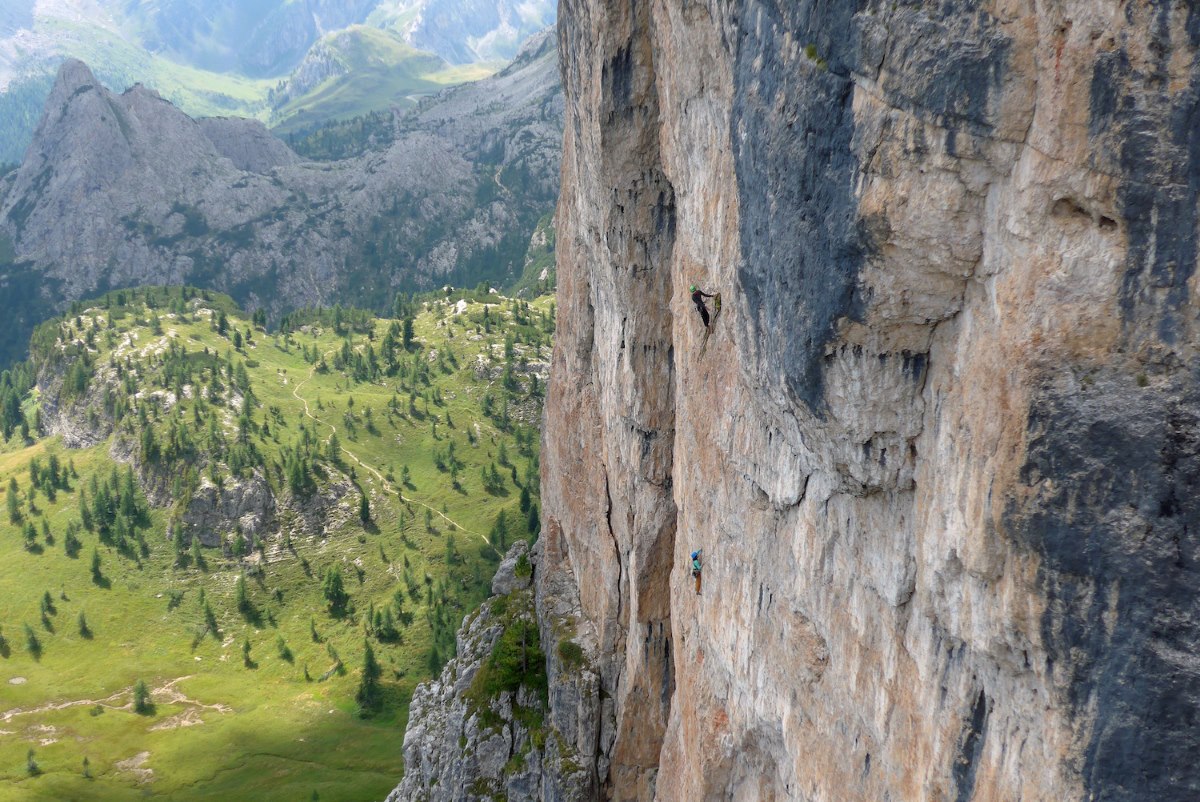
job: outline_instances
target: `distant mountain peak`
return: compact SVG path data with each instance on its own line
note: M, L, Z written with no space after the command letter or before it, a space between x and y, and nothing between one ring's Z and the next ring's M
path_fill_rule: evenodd
M68 58L62 62L58 70L51 96L51 100L57 100L61 103L66 102L79 91L99 87L99 83L92 71L83 61L73 58Z

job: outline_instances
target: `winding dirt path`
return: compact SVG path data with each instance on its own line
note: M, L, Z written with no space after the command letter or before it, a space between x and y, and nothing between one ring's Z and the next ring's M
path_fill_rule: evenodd
M85 699L54 703L48 703L34 708L16 708L0 713L0 722L7 723L17 716L30 715L59 711L79 706L90 706L101 705L110 709L127 709L132 707L132 702L121 705L115 705L111 702L132 693L132 688L119 691L105 698L96 700L90 699Z
M470 529L455 521L441 511L412 496L407 496L391 487L381 472L375 467L362 461L357 455L342 445L339 449L359 466L374 476L385 493L398 497L403 502L411 502L429 511L463 532L477 537L499 554L489 539L483 534ZM299 394L299 390L313 378L317 365L312 365L305 379L292 387L292 395L302 403L306 417L329 429L331 435L339 433L336 426L313 415L306 399ZM334 350L330 350L324 357L334 354ZM329 436L324 442L329 443Z
M220 713L230 713L234 710L229 706L221 703L207 704L191 698L175 687L180 682L190 679L195 675L187 675L177 678L151 691L152 698L160 697L157 702L171 704L185 704L197 709L213 710Z
M132 700L120 705L113 703L123 698L130 699L134 689L130 686L101 699L85 699L48 703L33 708L14 708L0 713L0 723L6 723L19 716L32 715L63 710L75 707L100 705L112 710L125 710L132 709ZM191 709L212 710L223 714L233 712L232 708L223 704L207 704L191 698L175 687L179 683L195 675L187 675L174 679L151 691L151 700L159 703L188 705Z

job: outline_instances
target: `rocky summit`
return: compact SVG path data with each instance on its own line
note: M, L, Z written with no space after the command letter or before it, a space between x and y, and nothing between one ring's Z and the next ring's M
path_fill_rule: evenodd
M17 337L21 342L49 308L114 287L187 283L224 290L252 309L265 309L275 318L285 309L342 302L381 309L397 291L488 280L499 283L516 279L536 223L550 211L557 195L562 102L554 40L548 33L532 40L512 64L492 78L445 92L396 120L391 143L355 158L326 163L304 162L256 122L230 119L192 120L150 89L137 86L117 96L103 87L81 61L65 62L23 165L0 181L0 283L9 289L0 307L38 310Z
M543 467L544 529L534 561L536 601L548 670L548 722L589 776L584 787L542 782L539 800L1193 800L1200 797L1200 501L1200 432L1196 220L1200 183L1200 17L1191 5L1160 1L822 3L738 0L656 3L563 0L558 21L567 110L558 227L559 327L546 412ZM430 785L422 799L490 799L469 789ZM587 664L567 670L558 648L569 632ZM710 313L721 310L707 330L690 295L695 284ZM692 578L690 554L700 550L701 578Z

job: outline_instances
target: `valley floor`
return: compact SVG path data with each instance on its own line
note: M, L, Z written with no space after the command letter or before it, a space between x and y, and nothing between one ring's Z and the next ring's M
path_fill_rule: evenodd
M436 301L416 310L414 341L398 374L355 382L352 369L333 367L336 355L377 349L392 321L373 321L368 331L338 334L316 321L286 338L256 330L232 313L226 334L216 332L215 313L195 308L182 315L131 308L107 319L99 308L84 312L76 333L93 324L100 330L93 390L113 362L142 365L134 406L160 390L153 377L168 341L247 366L254 397L251 439L278 504L278 524L239 556L237 518L219 533L223 547L177 548L166 532L178 526L189 502L175 498L164 506L145 505L146 521L122 550L80 525L83 498L90 506L99 486L122 483L138 421L118 422L117 433L88 448L68 449L57 436L25 444L16 433L0 450L0 495L19 498L19 520L0 518L0 799L132 799L151 795L179 799L381 799L402 777L401 745L411 691L453 654L453 636L463 617L485 597L502 546L530 534L526 515L537 488L538 372L543 370L551 335L513 321L516 306L494 296L488 304ZM307 436L324 455L340 444L340 467L329 457L320 466L312 503L291 505L282 469L293 446ZM357 702L369 643L380 670L378 699L366 718ZM44 468L53 456L63 472L53 499L31 487L31 462ZM231 394L207 406L230 437L236 436L238 399ZM190 421L192 408L177 398L180 409L155 407L147 423L161 434L173 417ZM330 610L326 579L336 566L348 598L343 610ZM526 305L524 315L548 321L549 298ZM378 625L384 612L398 631L386 638ZM68 528L82 541L72 556L65 547ZM217 486L236 484L237 478L221 466ZM149 691L142 711L135 710L139 682ZM229 340L234 331L249 333L240 350ZM320 516L303 515L315 503ZM156 315L162 332L150 332Z

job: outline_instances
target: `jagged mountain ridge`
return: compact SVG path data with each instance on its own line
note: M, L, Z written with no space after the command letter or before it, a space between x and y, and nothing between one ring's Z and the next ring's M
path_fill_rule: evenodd
M43 309L120 286L187 283L223 290L252 309L265 308L273 317L290 308L339 302L381 309L398 290L428 288L443 282L513 281L520 276L524 251L538 221L550 211L557 195L561 102L553 37L542 35L506 70L481 82L451 90L396 121L395 139L387 149L338 163L304 163L257 124L243 119L194 121L149 90L138 86L119 96L106 91L80 61L64 65L26 162L0 184L0 230L13 251L4 275L7 306L29 305L25 334Z

